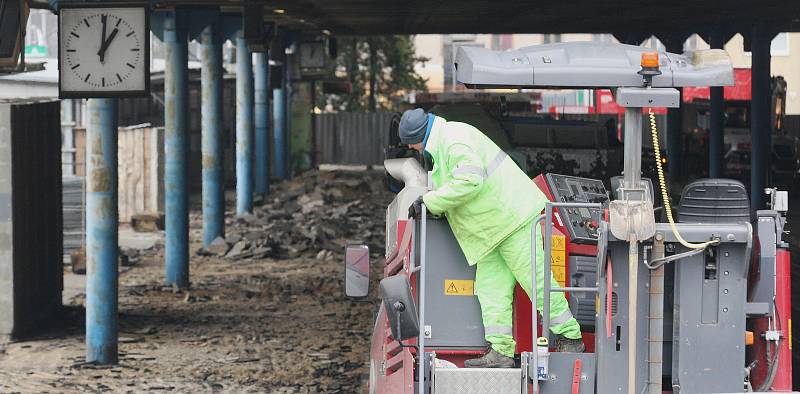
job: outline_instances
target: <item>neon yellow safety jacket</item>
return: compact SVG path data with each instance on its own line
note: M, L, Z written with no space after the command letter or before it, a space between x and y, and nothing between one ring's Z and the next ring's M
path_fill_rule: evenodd
M423 200L430 212L435 215L444 214L469 264L474 265L488 254L505 239L522 226L528 225L544 208L547 198L524 172L493 142L475 127L461 122L449 122L436 115L424 150L431 155L434 164L432 171L433 190L424 194Z

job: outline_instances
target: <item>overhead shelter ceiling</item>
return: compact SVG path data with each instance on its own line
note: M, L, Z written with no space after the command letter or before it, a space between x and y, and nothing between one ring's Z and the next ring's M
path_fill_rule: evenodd
M334 34L379 35L387 34L464 33L577 33L608 32L624 34L630 33L677 32L702 33L711 27L723 27L730 32L745 32L755 23L767 24L776 31L800 31L800 1L790 0L727 0L652 1L630 0L551 0L529 1L501 0L419 0L403 1L381 0L278 0L265 2L265 19L276 20L293 28L327 30ZM163 5L215 5L234 9L242 4L241 0L164 0L156 2Z

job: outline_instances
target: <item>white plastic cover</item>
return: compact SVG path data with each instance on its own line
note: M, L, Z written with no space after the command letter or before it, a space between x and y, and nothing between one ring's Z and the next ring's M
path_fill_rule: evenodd
M642 86L642 77L637 74L640 69L641 53L654 51L650 48L614 43L572 42L531 46L509 51L498 51L475 47L459 47L456 55L455 64L458 81L470 87L486 88L499 87L584 87L589 88L604 87L609 88ZM661 74L653 78L653 87L712 86L731 86L734 82L733 68L728 54L724 50L713 49L678 54L659 52Z

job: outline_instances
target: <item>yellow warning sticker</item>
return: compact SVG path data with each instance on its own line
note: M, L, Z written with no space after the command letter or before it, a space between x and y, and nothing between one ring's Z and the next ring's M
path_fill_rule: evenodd
M474 295L474 280L447 280L447 278L444 282L444 294L451 296L470 296Z
M788 319L788 332L789 340L788 342L790 352L792 349L792 318Z
M551 252L551 268L553 275L555 279L562 287L566 286L566 267L565 256L566 254L564 250L557 250L553 249Z
M566 243L565 236L563 235L552 235L551 238L551 251L565 251L566 247Z

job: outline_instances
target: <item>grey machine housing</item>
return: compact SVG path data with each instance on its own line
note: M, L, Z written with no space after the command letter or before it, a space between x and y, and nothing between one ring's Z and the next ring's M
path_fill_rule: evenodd
M509 51L498 51L475 47L459 47L455 59L457 80L469 88L523 88L528 87L545 88L550 87L597 88L642 87L642 78L639 74L641 54L645 52L653 52L653 49L623 44L587 42L574 42L531 46ZM661 74L653 77L651 87L718 86L732 86L734 81L730 58L724 50L712 49L677 54L665 52L659 52Z

